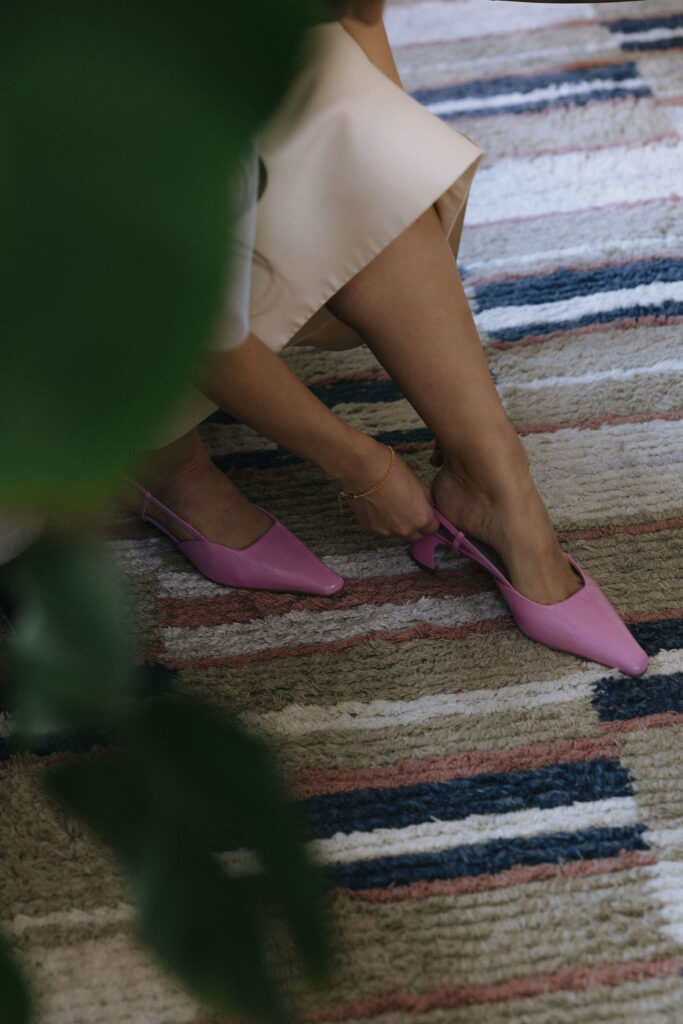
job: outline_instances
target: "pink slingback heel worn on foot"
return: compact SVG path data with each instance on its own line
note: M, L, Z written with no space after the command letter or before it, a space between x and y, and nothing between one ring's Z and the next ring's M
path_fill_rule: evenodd
M647 670L648 656L638 644L597 584L569 555L564 555L583 583L583 588L561 602L549 605L533 602L517 591L506 577L465 534L453 525L435 508L433 513L443 526L434 534L424 536L411 544L411 553L417 562L429 569L435 569L435 550L441 544L474 560L491 574L505 599L520 630L530 638L547 646L589 659L632 676L640 676Z
M131 480L144 496L140 513L142 520L154 526L174 542L187 559L205 576L215 582L234 587L280 591L290 591L327 596L335 593L343 587L344 579L325 565L293 534L265 510L260 509L272 519L272 525L263 536L244 549L235 549L210 541L137 483ZM146 511L150 504L162 511L192 536L192 540L179 540L161 523Z

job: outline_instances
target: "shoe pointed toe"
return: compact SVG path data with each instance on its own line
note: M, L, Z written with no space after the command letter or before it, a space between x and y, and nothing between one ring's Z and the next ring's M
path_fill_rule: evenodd
M188 541L178 545L182 552L202 574L215 582L231 587L305 593L327 596L337 592L344 586L344 579L318 559L309 548L275 519L272 525L263 536L244 549L234 549L209 541Z
M529 637L550 647L580 656L631 675L642 675L647 668L648 660L646 652L638 645L629 630L596 582L586 574L572 561L583 581L583 587L565 600L551 605L538 604L527 599L514 590L505 594L517 625Z

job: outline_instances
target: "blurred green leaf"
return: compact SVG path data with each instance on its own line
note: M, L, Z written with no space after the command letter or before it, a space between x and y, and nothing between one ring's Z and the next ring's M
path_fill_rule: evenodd
M145 941L167 969L178 975L197 995L225 1012L247 1013L271 1022L285 1019L266 968L258 930L258 922L238 884L227 877L209 851L192 832L183 817L184 807L173 808L156 802L157 791L139 771L139 766L124 753L95 762L66 764L52 771L47 779L49 791L79 815L113 848L124 868L138 912L138 926Z
M242 4L213 0L119 0L116 5L80 0L23 0L5 9L0 47L0 133L8 143L0 160L0 220L3 230L0 278L3 282L3 372L0 382L0 505L69 508L100 504L138 451L153 444L159 424L169 417L216 323L226 285L232 179L255 131L279 100L297 62L302 36L311 18L312 0L251 0Z
M150 704L144 721L141 746L160 767L159 786L166 788L168 800L184 800L188 817L192 817L197 833L205 836L208 846L217 851L238 847L254 851L265 872L270 898L280 906L313 981L320 980L324 973L328 948L323 911L324 886L321 872L315 868L305 853L305 842L308 837L297 808L287 802L273 757L265 745L203 704L178 697Z
M285 1021L285 1009L272 981L265 943L265 903L272 900L283 909L284 917L298 943L310 974L321 977L326 949L317 876L307 868L298 830L284 801L271 761L263 746L208 709L189 700L174 698L150 704L131 750L89 762L71 763L54 769L48 778L48 790L84 819L116 852L126 873L137 908L141 935L164 964L202 998L223 1011L249 1014L265 1021ZM215 854L217 842L225 836L233 847L250 837L265 869L265 886L224 872Z
M120 725L131 711L134 680L131 667L132 649L126 638L129 632L123 587L102 546L90 539L50 537L39 542L11 565L11 579L17 601L14 635L10 644L11 683L16 707L16 722L20 737L27 739L67 731Z
M31 1006L28 985L5 938L0 933L0 1021L4 1024L29 1024Z

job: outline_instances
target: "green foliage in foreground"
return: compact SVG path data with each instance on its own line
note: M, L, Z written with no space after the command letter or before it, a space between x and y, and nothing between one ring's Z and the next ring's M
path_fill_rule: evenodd
M27 985L16 960L6 940L0 934L0 1013L3 1024L26 1024L30 1019L31 1004Z
M303 826L286 801L274 762L263 744L204 704L179 695L153 696L154 681L131 667L126 643L125 594L101 547L87 539L45 540L15 561L11 574L20 603L11 653L15 704L22 745L44 740L46 735L85 738L94 730L110 744L107 750L47 770L47 791L90 826L114 852L124 872L136 911L140 934L164 966L201 998L221 1010L251 1015L263 1021L283 1021L287 1016L266 960L268 914L278 913L285 921L312 983L323 977L327 945L322 911L323 881L305 855ZM0 946L0 976L9 978L0 988L0 1020L25 1024L28 1012L15 963ZM230 869L230 852L246 851L256 858L257 875L245 878ZM217 856L228 851L227 864Z
M0 384L0 506L71 509L102 504L130 463L133 454L151 445L162 422L170 416L213 329L225 289L231 215L231 181L256 130L278 102L300 58L303 33L313 18L314 0L120 0L111 4L92 0L14 0L4 12L0 56L0 136L11 143L0 162L0 192L3 367Z
M0 162L0 197L3 340L0 394L0 507L43 511L62 517L103 510L139 451L152 446L162 425L170 418L219 316L225 291L233 194L241 161L255 133L277 104L301 58L302 39L321 5L315 0L116 0L10 0L0 41L0 133L9 143ZM202 705L177 698L150 700L141 695L154 684L132 668L126 603L117 576L98 547L63 525L61 533L16 561L10 582L19 611L12 648L13 715L21 742L31 744L66 734L86 746L94 736L114 742L108 754L86 757L48 773L48 791L114 849L129 883L143 937L164 965L212 1006L277 1022L286 1016L264 954L266 909L280 908L311 979L319 979L325 957L319 878L305 859L297 826L264 747ZM31 1017L27 989L7 944L0 940L0 1020L5 1024L26 1024ZM215 854L244 846L256 852L263 870L256 881L232 876Z

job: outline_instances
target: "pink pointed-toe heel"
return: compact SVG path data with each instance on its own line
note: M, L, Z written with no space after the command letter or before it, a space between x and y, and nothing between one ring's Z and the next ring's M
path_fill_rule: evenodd
M491 574L505 599L520 630L530 638L547 646L589 659L632 676L640 676L647 670L648 656L638 644L597 584L569 555L564 555L583 583L583 588L564 600L551 605L538 604L525 597L516 590L504 574L481 550L434 508L435 516L442 525L436 533L424 536L411 544L411 553L417 562L428 569L435 569L435 549L442 544L474 560Z
M137 483L130 481L144 495L140 513L142 520L154 526L175 543L188 560L205 576L215 582L234 587L280 591L290 591L320 595L332 595L343 587L344 579L325 565L293 534L265 510L260 509L272 519L272 525L263 536L244 549L234 549L210 541ZM151 505L163 512L192 536L192 540L180 541L160 522L146 511Z

